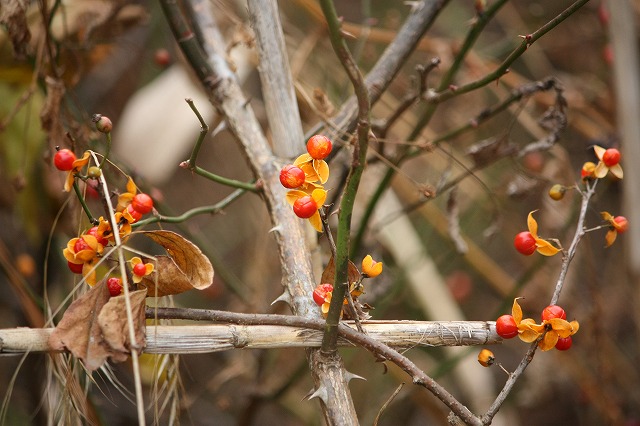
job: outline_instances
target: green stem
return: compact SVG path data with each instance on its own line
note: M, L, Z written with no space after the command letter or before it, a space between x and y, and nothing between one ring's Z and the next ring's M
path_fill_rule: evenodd
M190 170L197 174L210 180L224 185L252 192L259 192L255 184L256 183L249 183L223 177L203 169L196 165L197 157L203 142L209 130L209 128L204 119L191 98L187 98L186 101L200 122L201 128L200 133L192 151L190 158L185 162L181 166Z
M332 300L327 317L321 350L326 353L336 352L337 348L338 326L341 316L343 301L349 286L348 277L349 246L352 214L356 195L365 165L370 127L370 104L369 95L363 78L343 38L338 17L333 2L329 0L321 0L320 4L326 19L332 46L336 54L352 82L357 99L358 107L358 115L357 142L354 148L352 163L340 204L339 217L336 240L336 256L335 260L336 270Z
M106 134L107 143L105 152L103 158L98 167L99 167L101 170L109 155L111 147L111 141L112 143L111 136L111 132L107 133Z
M216 204L209 206L203 206L191 209L178 216L169 216L157 215L144 220L139 221L132 225L132 228L159 222L166 223L181 223L195 216L203 214L218 214L247 191L244 189L238 189Z
M227 178L220 176L203 169L198 166L193 167L189 167L194 173L208 179L213 181L227 186L245 190L256 193L258 190L256 184L254 183L245 182Z
M436 92L441 92L448 89L453 82L456 75L460 69L468 53L469 53L486 26L508 0L499 0L488 8L483 14L478 16L475 22L467 34L459 52L457 53L451 66L442 78ZM430 103L427 107L425 113L421 117L416 126L409 137L410 142L415 140L422 130L430 121L437 108L437 103Z
M200 149L205 137L209 130L208 126L191 98L184 99L185 100L196 116L201 124L201 128L199 136L192 151L191 156L189 160L189 165L192 169L196 167L196 160Z
M87 205L83 196L82 195L76 179L74 179L73 187L79 201L81 205L91 224L96 225L98 222L92 215Z
M512 63L522 55L532 44L586 4L590 0L578 0L546 24L531 34L522 36L523 40L494 71L475 81L456 88L442 88L441 92L432 95L427 98L427 101L432 104L440 103L452 98L469 92L485 86L490 83L498 79L507 72Z

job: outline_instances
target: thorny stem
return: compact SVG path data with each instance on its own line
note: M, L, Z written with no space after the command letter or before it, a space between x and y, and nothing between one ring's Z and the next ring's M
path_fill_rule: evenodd
M447 88L440 92L427 97L427 102L432 103L439 103L482 87L498 79L507 72L512 63L522 55L532 44L586 4L590 0L578 0L554 18L533 33L524 36L522 41L494 71L475 81L456 88Z
M425 100L429 103L428 109L407 140L414 141L420 132L429 122L438 104L452 98L482 87L497 79L508 72L508 67L526 51L529 46L555 27L590 0L580 0L576 2L553 19L533 33L525 37L522 42L502 63L497 69L477 81L455 88L449 87L464 58L474 44L485 25L502 6L506 2L502 0L489 7L482 16L480 16L467 36L451 67L440 83L439 92L427 95ZM367 206L364 219L361 223L354 241L354 247L359 247L375 205L379 202L379 199L383 194L395 173L394 169L389 169L376 189ZM410 151L410 155L404 149L393 163L398 166L407 156L415 156L418 151ZM473 127L474 123L469 123L466 127L445 136L451 138Z
M557 80L553 78L548 78L544 80L526 84L512 91L509 97L498 104L484 110L471 119L465 124L431 141L429 145L434 146L460 135L467 131L477 129L479 125L505 110L512 104L541 91L545 91L553 89L557 90L558 84ZM388 186L396 171L392 166L387 171L369 200L365 209L352 245L352 255L358 252L376 205ZM393 163L394 166L399 164L405 159L416 156L425 151L419 146L415 146L414 149L408 151L404 157ZM477 167L468 171L438 191L443 194L448 189L480 167ZM402 212L407 213L427 202L432 198L428 198L405 208ZM485 167L498 160L502 156L493 156L481 165ZM389 216L381 221L385 223L389 221ZM510 153L505 151L505 155Z
M563 257L561 269L550 304L552 305L556 304L558 300L565 281L569 266L576 252L578 244L585 233L585 219L589 203L593 195L594 195L598 180L596 178L592 184L587 181L585 185L585 190L582 194L582 201L575 234L571 243L567 251Z
M349 287L348 271L349 259L349 242L351 231L351 218L356 195L366 160L370 126L369 118L370 108L369 94L363 78L342 35L340 22L332 0L321 0L320 5L327 21L331 43L335 52L351 81L358 101L358 117L357 140L354 146L351 168L347 177L338 215L338 228L335 263L336 267L336 274L333 287L333 295L329 309L321 350L326 353L335 352L337 348L338 332L337 328L340 321L340 315L342 311L342 304Z
M441 91L449 87L464 60L484 28L506 1L507 0L501 0L491 5L481 16L478 16L473 26L467 35L460 50L457 54L452 65L442 79L438 88ZM367 227L375 207L395 174L395 170L391 167L385 174L368 203L362 220L355 238L352 253L353 254L359 249ZM411 141L415 140L420 131L428 124L437 106L435 103L428 106L428 110L417 124L409 139ZM402 162L407 150L403 149L394 165L398 165Z
M349 247L352 213L356 194L365 165L370 127L370 103L368 91L363 78L342 36L340 23L332 0L321 0L320 4L326 19L331 43L335 52L351 81L357 98L358 110L357 140L354 149L351 168L345 186L340 206L335 259L336 273L332 300L327 317L325 330L321 350L326 353L335 352L337 347L337 328L339 323L343 300L348 289L348 275Z
M506 0L500 0L488 7L482 15L477 16L464 41L451 66L442 78L437 90L439 92L449 89L464 60L479 37L482 33L485 27L506 2ZM434 103L427 106L427 109L417 124L409 139L413 141L422 130L430 121L438 105Z

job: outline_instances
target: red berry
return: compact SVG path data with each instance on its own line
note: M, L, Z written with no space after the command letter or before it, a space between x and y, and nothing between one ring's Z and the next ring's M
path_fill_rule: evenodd
M133 266L133 273L138 276L143 277L141 276L145 276L146 272L146 267L144 263L138 263Z
M107 285L110 295L113 297L120 295L122 291L122 288L121 279L112 277L107 280Z
M544 308L542 312L541 317L543 321L547 321L554 318L560 318L566 320L567 317L564 309L557 305L550 305Z
M612 167L619 163L621 156L620 152L616 149L614 148L610 148L605 151L602 158L603 163L608 167Z
M98 227L94 226L87 231L86 234L94 236L99 244L105 246L108 244L108 240L106 238L99 236L98 231Z
M76 156L71 150L67 149L58 150L54 156L54 164L57 169L63 171L68 171L72 170L73 166L73 162L76 161Z
M303 196L295 201L293 205L293 210L296 215L301 218L306 219L311 217L315 214L318 209L318 207L314 199L310 196Z
M518 328L512 315L503 315L496 320L496 330L499 336L508 339L515 337L518 333Z
M320 160L326 158L330 153L332 149L332 144L330 140L326 137L322 135L314 135L308 140L307 145L307 150L311 157L315 159Z
M302 185L305 181L305 174L302 169L294 165L287 165L282 168L279 177L280 181L283 186L290 189L296 188Z
M527 231L518 233L514 239L514 245L517 251L524 255L530 255L534 253L536 249L536 243L535 239L531 233Z
M87 198L95 199L99 199L100 195L97 188L98 188L97 184L89 182L86 182L85 190L85 194Z
M333 287L331 284L325 283L326 284L321 284L316 287L313 292L313 299L316 304L320 306L325 303L325 298L327 294L328 293L333 291Z
M142 213L141 213L134 208L133 204L131 204L127 206L127 211L131 216L133 218L133 222L131 223L134 223L138 221L142 218Z
M74 245L74 252L77 253L83 250L91 249L91 248L85 240L81 237L79 237L76 241Z
M152 198L148 195L143 193L138 193L140 194L135 195L133 199L131 204L132 208L138 212L143 215L149 213L153 208L153 202Z
M617 232L621 234L625 232L628 228L628 220L623 216L617 216L613 219L618 225Z
M564 351L570 349L572 345L572 338L570 335L569 337L563 338L559 338L555 346L555 348L561 351Z
M167 49L163 48L158 48L154 53L154 62L160 67L164 68L171 64L171 55L169 51Z
M71 271L76 274L81 274L83 269L83 264L78 264L68 261L68 266Z

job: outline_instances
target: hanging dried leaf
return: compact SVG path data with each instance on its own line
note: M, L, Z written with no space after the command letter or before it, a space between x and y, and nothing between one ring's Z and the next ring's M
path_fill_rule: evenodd
M335 261L332 255L322 275L321 280L322 284L326 283L334 285L335 277ZM348 280L350 284L358 282L361 278L361 274L357 267L353 262L349 261L348 266Z
M140 233L150 238L165 248L169 256L158 256L155 268L156 273L142 279L138 286L148 290L147 296L161 296L177 294L193 289L203 290L213 283L214 271L209 260L198 247L188 240L176 233L164 230L155 230L153 231L141 231Z
M5 28L12 42L15 56L20 59L23 59L27 53L28 43L31 37L27 23L27 13L26 15L27 2L15 0L10 0L3 3L0 9L0 22Z
M97 318L105 342L110 348L119 353L120 352L125 360L131 349L131 343L127 317L125 296L121 295L116 297L112 297L101 310ZM130 293L130 300L134 329L136 347L143 347L145 344L145 311L146 289L135 291ZM120 358L116 360L124 360Z
M61 320L49 338L49 344L53 350L61 350L68 349L73 355L82 360L87 370L93 371L101 367L107 358L111 357L113 361L121 362L127 359L129 344L127 337L128 331L125 326L119 328L120 334L125 333L125 337L116 337L117 331L108 329L109 341L105 340L104 336L105 330L102 329L99 318L101 312L110 300L110 295L104 279L84 295L80 297L72 303L64 314ZM144 325L144 313L142 319L136 322L136 336L141 335ZM117 324L122 321L126 321L126 312L122 311L121 317L114 325L118 328ZM144 311L143 307L137 306L136 312L140 310ZM144 337L142 337L138 344L144 343ZM115 341L118 348L112 347ZM119 341L127 343L116 343Z

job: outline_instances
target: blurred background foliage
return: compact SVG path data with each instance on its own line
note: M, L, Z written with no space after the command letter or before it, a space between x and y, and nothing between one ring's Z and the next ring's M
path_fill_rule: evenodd
M624 168L634 167L640 159L625 157L616 124L607 10L601 1L594 0L529 48L499 82L442 104L417 141L430 141L465 124L523 84L553 76L561 82L568 105L568 125L553 148L521 157L506 156L469 174L474 164L467 151L478 142L493 139L521 147L546 135L538 120L555 101L553 92L540 93L512 106L483 124L404 163L392 182L396 199L384 198L367 230L357 261L367 252L385 261L385 273L370 284L364 300L374 306L374 319L454 320L491 320L508 311L514 296L524 296L524 311L534 318L549 302L559 269L559 258L523 257L512 248L512 236L526 228L526 213L536 209L542 235L570 243L578 205L573 191L557 203L546 195L552 183L571 185L578 180L582 163L594 160L592 144L621 148ZM0 33L0 186L0 328L45 326L44 305L57 310L78 279L68 271L61 251L67 241L88 225L75 198L62 192L63 176L51 165L55 146L102 151L105 141L92 128L90 118L95 112L109 116L114 124L114 151L111 157L154 197L160 213L177 214L194 207L215 203L233 191L181 170L177 164L187 159L200 127L183 99L192 96L211 124L216 115L180 56L157 2L137 1L68 0L54 3L53 16L30 3L26 16L31 39L22 53L14 49L6 31ZM581 425L640 424L638 327L640 307L633 273L640 265L629 265L625 235L611 248L604 250L604 230L585 236L559 302L582 326L571 351L539 353L493 423L515 425L570 424ZM157 408L167 396L176 397L183 424L321 424L317 402L300 402L312 385L303 350L235 351L180 357L180 389L145 399ZM258 196L248 194L216 216L202 216L165 228L178 230L202 248L216 267L216 280L208 290L175 296L174 305L245 312L290 313L283 304L270 304L281 292L279 264L266 210ZM317 3L311 0L279 2L303 123L307 130L344 103L352 90L329 44ZM569 5L566 0L508 1L485 30L454 81L459 85L487 74L520 42L518 35L534 31ZM473 0L450 2L373 111L373 121L387 118L413 86L414 67L439 56L442 64L428 75L427 84L434 87L448 68L476 14ZM478 349L413 348L407 355L478 412L485 410L506 378L500 369L482 370L475 360ZM351 0L336 2L347 32L354 36L349 44L364 72L371 69L410 11L402 2ZM0 356L0 389L6 405L5 424L44 424L41 403L47 388L44 354L24 358ZM228 53L255 111L266 126L252 36L244 2L211 1L229 45ZM348 369L368 380L352 382L351 389L362 424L371 424L385 400L406 376L391 365L387 371L364 350L342 350ZM133 389L127 363L98 374L89 392L91 419L101 424L131 424L136 420L133 404L108 379L115 376L125 389ZM407 385L380 418L380 424L443 424L447 413L439 401ZM232 137L224 131L208 136L198 163L220 175L249 182L253 176ZM640 214L621 210L622 183L607 179L601 183L588 224L598 226L600 210L626 215L634 227ZM404 144L426 111L424 105L413 106L373 150L391 152ZM516 340L491 348L505 368L514 369L527 347ZM379 182L384 164L374 156L363 182L361 207ZM452 206L459 211L460 231L469 248L461 254L447 229ZM144 355L144 383L152 390L156 357ZM413 237L405 240L384 230L404 219ZM106 170L113 187L124 191L124 179L113 170ZM322 241L315 250L319 271L329 251ZM338 158L328 187L339 188L341 176ZM462 175L454 197L442 186ZM412 272L427 265L428 274L416 282ZM3 12L21 2L3 1ZM461 375L453 373L463 362L469 365ZM91 208L100 211L99 201L89 199ZM51 22L49 33L43 30L43 19ZM435 194L426 204L424 193ZM639 5L633 2L636 22ZM163 424L167 410L158 415Z

